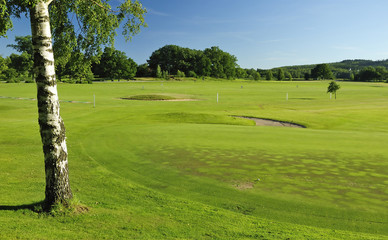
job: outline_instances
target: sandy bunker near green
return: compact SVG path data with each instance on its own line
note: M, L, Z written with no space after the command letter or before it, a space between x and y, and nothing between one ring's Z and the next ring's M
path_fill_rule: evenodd
M256 126L269 126L284 127L303 128L307 128L303 125L289 122L284 121L280 121L271 119L266 119L253 117L241 116L232 116L234 117L243 118L247 119L252 120L255 122Z

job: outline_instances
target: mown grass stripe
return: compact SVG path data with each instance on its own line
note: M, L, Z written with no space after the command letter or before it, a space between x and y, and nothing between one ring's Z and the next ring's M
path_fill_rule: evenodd
M0 96L0 98L7 99L23 100L28 100L35 101L38 99L32 98L28 98L18 97L14 97ZM58 100L61 102L74 103L78 103L91 104L91 102L81 101L65 100Z

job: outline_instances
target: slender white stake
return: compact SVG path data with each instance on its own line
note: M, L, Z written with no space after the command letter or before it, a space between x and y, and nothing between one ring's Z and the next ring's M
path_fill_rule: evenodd
M330 99L332 99L332 93L330 93Z
M217 92L217 104L219 100L219 94Z
M286 95L286 101L288 101L288 92Z
M93 95L94 97L93 105L95 109L96 106L95 95L95 94Z

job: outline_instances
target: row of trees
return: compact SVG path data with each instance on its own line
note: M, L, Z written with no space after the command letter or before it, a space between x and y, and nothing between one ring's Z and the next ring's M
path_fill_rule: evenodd
M331 78L355 81L388 81L387 67L388 69L388 60L373 61L369 60L345 60L340 62L334 63L326 64L333 74ZM303 78L307 80L312 79L319 79L314 73L314 68L319 65L300 65L298 66L287 66L283 67L284 71L291 73L293 78Z
M95 76L106 79L125 79L127 80L132 79L136 76L137 68L137 64L130 58L128 58L124 52L114 49L115 48L105 47L103 55L102 53L101 58L92 65L92 71Z
M81 82L86 81L90 83L94 78L107 79L113 80L114 79L132 79L135 77L137 69L137 64L123 52L110 47L106 47L100 57L96 57L88 58L85 54L80 51L74 51L71 53L69 61L62 65L57 64L57 75L59 80L67 79L71 82Z
M16 44L7 45L7 47L11 47L21 53L20 55L14 53L9 56L5 58L0 56L0 79L5 79L10 82L17 81L21 76L30 78L26 81L33 82L33 76L32 71L33 65L32 50L33 52L32 45L32 41L31 36L27 36L23 37L15 37Z
M87 57L85 53L76 48L71 52L66 60L59 61L55 62L57 77L60 81L65 81L81 83L84 82L90 82L96 77L106 79L132 79L135 77L137 70L137 64L123 52L110 47L106 47L100 57ZM22 54L16 54L14 53L5 58L0 56L0 79L6 80L9 82L17 82L21 79L28 82L34 82L33 77L33 70L32 43L31 36L17 36L15 39L15 44L7 45Z
M388 72L386 68L381 66L379 66L375 68L371 66L369 66L359 71L354 75L352 80L359 81L387 81L388 83Z
M178 71L182 72L187 76L209 76L219 78L233 78L236 76L237 58L229 53L223 51L218 47L214 47L208 48L203 51L180 47L175 45L167 45L153 52L148 61L148 66L156 77L156 71L159 65L162 71L166 71L170 74L177 75Z
M207 48L203 51L184 48L174 45L167 45L153 52L147 63L138 66L132 59L127 57L125 53L110 47L105 47L104 51L100 57L89 57L77 47L66 58L62 57L55 64L58 79L62 81L77 82L91 82L94 78L111 79L132 79L136 77L153 77L169 79L172 74L178 77L202 77L206 76L218 78L260 80L270 80L291 81L295 79L313 80L326 79L346 79L358 81L386 81L388 77L388 69L383 66L366 66L376 62L363 60L348 60L338 63L284 67L267 70L257 69L244 69L238 66L236 57L216 47ZM0 57L0 79L12 82L22 79L28 82L33 82L32 69L33 65L31 36L17 36L14 44L9 45L21 54L12 54L6 58ZM350 66L364 66L360 69L343 69Z
M138 77L151 76L163 78L166 74L177 75L182 75L183 72L185 76L193 77L198 76L208 76L212 77L233 79L235 78L257 80L263 79L268 80L281 80L279 81L298 79L334 79L334 75L327 64L319 64L309 69L277 68L268 70L256 69L246 69L240 68L237 64L237 58L229 53L223 51L218 47L214 47L208 48L203 51L180 47L175 45L167 45L153 52L147 64L142 65L138 72Z
M147 63L139 66L137 74L138 77L150 77L165 78L166 75L174 75L178 77L186 76L189 77L206 77L204 76L219 78L236 79L234 78L257 80L263 79L272 80L276 79L281 80L292 80L292 75L288 72L284 72L283 69L268 70L254 69L244 69L238 66L236 57L228 53L223 51L218 47L214 47L208 48L202 51L185 48L174 45L167 45L153 52Z
M4 58L0 56L0 79L5 80L9 82L14 82L19 80L22 75L23 79L28 77L27 81L32 82L33 82L31 72L33 62L30 55L24 53L20 55L16 54L12 54L8 57Z
M299 79L309 80L313 79L317 80L322 79L334 79L334 75L327 64L318 64L312 69L308 71L292 71L292 69L278 68L266 70L260 69L255 70L253 69L248 69L236 68L236 77L243 79L260 80L260 79L264 80L268 80L291 81L295 79L301 80Z

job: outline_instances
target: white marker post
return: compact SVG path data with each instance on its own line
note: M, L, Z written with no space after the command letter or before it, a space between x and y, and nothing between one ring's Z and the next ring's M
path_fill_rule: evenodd
M332 93L330 93L330 101L332 98Z
M286 101L288 101L288 92L286 95Z
M219 94L217 92L217 104L219 101Z

